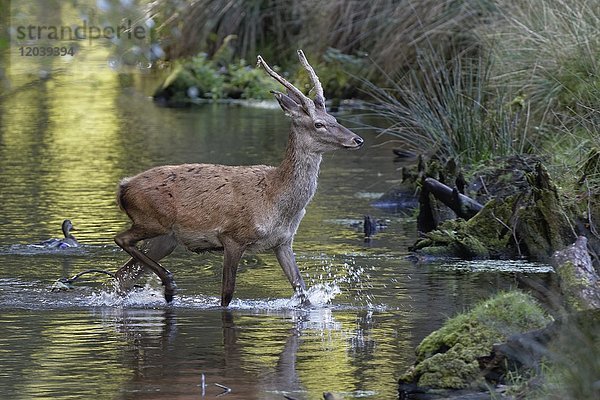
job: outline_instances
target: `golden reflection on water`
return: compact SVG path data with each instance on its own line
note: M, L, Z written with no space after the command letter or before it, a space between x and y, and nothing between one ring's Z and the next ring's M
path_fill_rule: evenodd
M12 395L11 398L89 398L92 393L102 394L118 393L120 386L128 379L128 374L124 373L119 362L120 346L115 346L114 335L108 332L85 312L75 313L76 319L66 318L54 312L44 316L35 313L31 319L20 313L4 312L0 318L1 324L9 323L25 331L15 331L10 335L19 341L26 341L27 346L15 345L16 351L26 351L27 363L22 363L11 360L2 367L13 375L11 385L3 388L4 395Z
M86 67L70 68L68 72L56 72L50 80L37 82L32 89L19 91L2 103L2 133L3 145L1 151L4 165L10 165L10 169L4 174L5 184L9 191L4 193L9 203L4 205L11 210L12 223L30 227L34 225L47 235L60 233L60 224L65 217L72 219L84 238L88 226L81 221L107 220L106 210L108 202L114 203L113 199L105 198L107 186L114 187L119 178L119 171L114 168L115 159L122 156L123 150L118 145L118 122L114 116L116 98L119 94L118 74L106 68L105 62L86 63ZM22 76L21 66L12 64L7 71L10 78ZM24 189L30 190L29 198L11 192L11 187L16 191ZM96 51L101 54L103 50L100 46Z
M7 253L0 254L0 366L0 382L23 398L94 398L152 398L169 393L169 398L198 398L201 373L238 391L226 398L249 399L282 398L281 391L295 392L298 398L317 399L324 392L376 392L370 398L394 398L397 375L412 362L415 343L447 314L488 290L477 278L462 279L443 273L433 278L402 259L413 232L396 226L394 234L378 234L373 249L362 242L360 230L326 221L360 218L375 211L364 201L356 201L355 192L385 190L397 174L385 147L324 156L318 192L300 227L294 246L308 286L325 283L338 284L343 292L334 301L348 308L305 310L237 310L233 312L184 306L154 310L132 306L89 305L90 292L49 293L48 288L56 278L98 265L112 270L128 258L112 244L112 237L129 223L113 202L118 180L157 164L195 162L238 164L277 164L283 154L289 123L278 110L243 109L211 105L185 110L157 108L146 95L158 83L152 76L139 72L111 70L106 63L110 49L98 44L81 43L81 53L73 59L12 59L5 70L13 91L0 98L0 244L3 250L17 243L32 243L58 234L63 218L73 219L77 236L86 246L79 253L26 255ZM179 250L163 263L174 272L186 304L204 305L205 296L218 296L222 256L197 256ZM273 254L248 257L240 268L236 300L288 299L292 292ZM78 17L72 2L54 2L57 21ZM49 69L49 77L40 78L39 71Z
M52 94L48 99L49 121L46 134L47 147L53 149L44 156L44 162L51 167L41 184L42 190L49 195L45 200L49 209L56 211L60 210L75 221L92 220L107 222L106 211L108 202L114 203L113 199L105 197L106 187L115 187L119 179L120 171L114 168L115 161L124 156L123 150L118 144L119 125L117 119L106 117L115 113L116 101L120 88L117 74L109 70L103 65L92 65L88 68L75 69L72 74L61 75L56 78ZM78 228L84 232L88 228L84 225Z

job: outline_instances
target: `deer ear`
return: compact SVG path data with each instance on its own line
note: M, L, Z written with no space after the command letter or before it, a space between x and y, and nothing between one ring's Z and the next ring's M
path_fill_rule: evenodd
M275 91L271 91L277 100L280 106L285 113L290 116L297 115L302 111L302 107L295 101L287 95L280 92Z
M323 96L319 95L317 95L314 100L314 103L317 108L325 110L325 102Z
M291 99L301 106L302 103L302 99L299 98L298 95L288 89L286 91L286 95Z

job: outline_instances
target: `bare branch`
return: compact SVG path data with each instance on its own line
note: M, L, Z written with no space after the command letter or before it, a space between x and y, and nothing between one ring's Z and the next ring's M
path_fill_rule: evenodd
M524 256L523 255L520 246L520 242L518 238L517 232L518 218L518 214L515 218L512 228L496 216L494 212L492 211L491 213L493 218L505 228L509 230L511 233L514 241L517 248L518 255L520 258Z

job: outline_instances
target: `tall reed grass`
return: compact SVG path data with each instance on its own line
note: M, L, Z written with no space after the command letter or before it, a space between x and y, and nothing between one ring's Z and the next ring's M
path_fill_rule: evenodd
M388 87L384 88L367 82L367 91L375 101L368 103L368 109L387 122L379 131L393 136L399 140L404 148L416 153L447 160L452 158L464 165L481 162L497 156L506 156L530 150L531 144L527 135L528 109L519 102L512 102L490 84L491 59L484 53L472 58L458 54L450 60L440 53L430 50L417 57L417 67L397 79L388 75Z
M530 100L534 107L533 112L542 114L548 110L555 114L585 114L597 108L600 97L600 2L593 0L523 0L517 1L499 0L498 14L490 28L479 35L494 51L496 56L494 69L495 79L500 86L524 93Z
M593 0L498 0L498 12L489 27L479 33L482 43L493 51L494 57L492 83L509 96L521 96L531 109L530 128L539 141L544 141L544 147L556 165L555 174L560 176L577 173L579 164L587 163L591 148L600 148L600 2ZM600 179L590 178L590 182L600 193Z
M464 48L450 56L431 45L418 48L424 59L417 60L416 67L400 77L388 75L386 85L371 84L368 89L375 101L371 108L389 122L381 131L397 137L416 151L454 157L468 163L476 162L494 156L543 151L552 159L559 157L570 162L567 168L574 169L574 164L583 158L591 146L598 146L600 123L600 2L588 0L496 0L486 19L480 19L478 25L468 31L475 34L471 53L466 53ZM478 60L473 65L472 55Z
M195 55L198 51L215 52L228 35L236 35L237 40L231 45L236 58L254 59L258 51L281 64L286 59L295 60L294 53L298 47L312 54L322 54L330 47L348 54L369 54L379 67L390 73L410 67L416 56L416 48L429 41L453 47L471 44L471 30L477 26L479 20L492 9L493 0L342 0L321 1L312 0L162 0L153 2L151 12L160 23L158 29L168 56L172 58Z

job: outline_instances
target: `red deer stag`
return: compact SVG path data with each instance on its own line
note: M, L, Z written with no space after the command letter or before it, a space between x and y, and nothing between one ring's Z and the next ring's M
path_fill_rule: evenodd
M189 164L155 167L120 182L117 195L117 203L132 221L132 227L115 236L115 242L132 257L116 274L121 292L130 289L136 278L146 269L153 271L162 281L166 302L172 301L176 288L172 273L157 262L169 254L181 243L193 252L223 250L224 254L221 297L221 306L228 306L233 296L238 263L245 251L256 252L272 250L293 288L305 299L305 284L297 266L292 248L293 239L308 204L316 191L319 168L324 152L339 149L358 149L363 145L363 139L338 123L334 117L327 113L321 83L300 49L298 55L314 86L315 98L311 99L277 73L258 55L258 65L287 89L287 94L276 91L272 92L285 113L292 121L286 152L280 166L233 166L206 164ZM135 245L143 239L142 250Z

